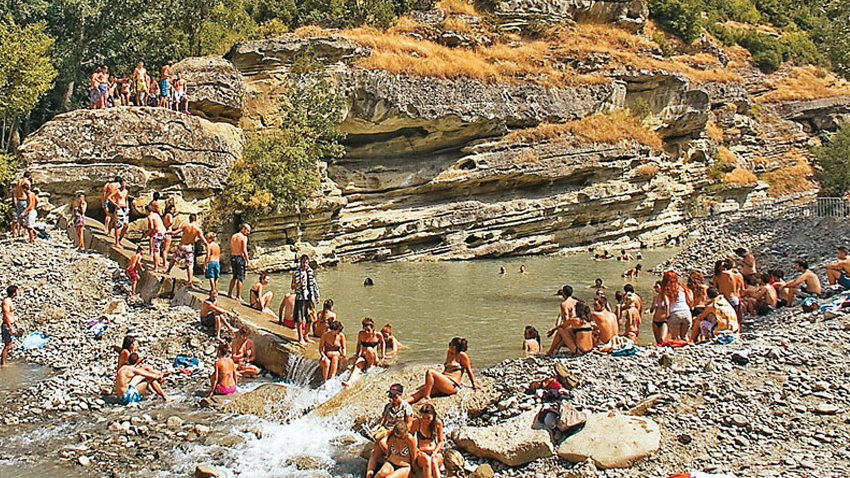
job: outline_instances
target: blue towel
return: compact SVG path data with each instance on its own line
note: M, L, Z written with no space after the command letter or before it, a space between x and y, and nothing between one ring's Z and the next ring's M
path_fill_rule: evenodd
M20 348L26 350L33 349L37 349L42 347L48 343L49 339L45 336L43 332L37 331L33 331L26 336L21 343Z
M199 366L200 362L198 358L180 355L177 355L174 362L175 367L181 368L188 369L194 368Z

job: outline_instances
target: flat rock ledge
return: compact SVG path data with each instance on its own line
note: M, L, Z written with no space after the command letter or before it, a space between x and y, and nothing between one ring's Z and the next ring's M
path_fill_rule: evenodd
M535 429L534 425L537 412L532 410L497 425L485 427L477 427L469 426L456 429L451 434L452 440L462 449L479 457L495 459L509 466L520 466L540 458L544 458L552 456L554 452L549 432L543 428Z
M648 456L659 449L661 438L659 426L652 420L646 418L607 413L609 414L594 414L589 417L583 429L563 441L557 449L558 457L577 464L590 458L600 469L629 467L639 460Z

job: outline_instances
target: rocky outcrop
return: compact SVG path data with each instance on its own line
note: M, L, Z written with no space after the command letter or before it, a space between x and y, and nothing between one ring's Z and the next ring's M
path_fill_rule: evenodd
M549 432L541 426L535 427L536 411L532 410L493 426L480 427L466 426L458 428L452 431L451 438L460 448L478 457L498 460L508 466L520 466L540 458L544 458L552 456L554 452Z
M35 182L52 195L66 199L79 189L97 196L103 184L117 175L127 178L132 187L161 189L167 186L182 191L184 196L197 197L207 196L222 187L228 176L230 166L241 154L242 147L240 130L228 124L210 122L201 118L161 108L115 108L99 110L78 110L59 115L28 136L20 151Z
M234 45L226 56L243 75L247 76L285 71L298 58L306 55L310 61L316 61L327 64L349 61L370 54L369 49L357 43L339 36L301 38L293 34L288 34L278 38L245 42Z
M558 456L573 463L580 463L589 458L601 469L631 467L635 462L650 455L660 447L661 435L658 425L650 419L639 417L618 415L612 412L608 414L594 414L589 417L583 429L563 441L557 449Z
M621 75L619 79L625 82L627 91L626 104L630 109L644 118L644 124L654 129L668 139L696 135L704 130L709 117L710 105L708 93L702 89L693 87L688 80L680 75L661 72L640 72Z
M219 57L191 57L183 60L174 65L172 70L174 74L181 73L187 82L187 93L189 101L189 109L192 114L214 121L222 121L237 125L242 115L243 101L245 86L243 77L231 62Z
M279 421L287 421L292 408L291 405L291 399L287 386L280 384L265 384L253 390L242 394L234 398L222 406L221 410L228 413L246 414L250 414Z
M416 365L402 368L392 368L382 371L373 371L366 374L327 401L317 406L310 414L321 417L343 415L350 418L355 428L365 423L371 423L381 415L384 406L387 402L387 391L392 384L399 383L404 386L406 394L412 394L424 381L425 373L429 367L425 365ZM450 410L465 413L471 416L477 416L488 406L497 400L499 394L494 388L494 382L488 378L476 384L481 385L482 391L464 387L456 394L445 397L434 397L431 401L440 416L444 416Z
M805 131L810 132L825 130L836 130L841 122L850 121L850 96L836 96L810 100L788 101L777 103L766 103L762 104L763 111L770 113L780 118L794 121L803 125Z
M621 28L634 32L641 31L645 25L649 15L648 7L644 0L508 0L497 3L495 10L496 16L513 21L530 17L537 16L553 22L559 22L565 20L572 20L578 22L613 24Z

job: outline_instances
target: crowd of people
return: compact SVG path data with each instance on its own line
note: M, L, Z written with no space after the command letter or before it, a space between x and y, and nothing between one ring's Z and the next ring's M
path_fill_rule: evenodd
M187 81L180 72L172 74L173 61L169 61L160 68L159 78L149 75L144 63L140 61L134 69L130 78L125 74L118 78L110 74L108 66L103 65L94 70L90 78L90 85L89 96L91 109L101 109L122 106L139 106L162 107L188 113Z

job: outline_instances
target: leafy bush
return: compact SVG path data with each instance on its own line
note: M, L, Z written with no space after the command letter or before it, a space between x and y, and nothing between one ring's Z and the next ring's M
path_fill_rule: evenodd
M673 47L664 35L660 33L656 33L653 37L653 41L658 44L662 52L663 56L668 57L672 56L676 53Z
M844 196L850 189L850 157L847 153L850 149L850 123L845 123L822 145L812 148L812 159L818 168L815 177L820 186L820 194L826 196Z
M241 215L244 220L251 220L277 210L282 206L303 204L319 184L318 161L322 159L334 159L342 156L344 150L340 142L345 135L336 127L342 115L343 102L341 96L337 95L323 73L303 74L299 79L291 81L286 99L280 105L281 127L247 134L242 158L234 164L226 187L215 206L216 210Z
M825 65L826 59L819 49L808 34L801 31L783 34L780 38L779 41L783 51L783 60L792 62L798 66L802 66L810 64L817 65Z
M700 35L702 28L702 9L700 3L687 0L650 0L649 6L652 17L664 27L678 36L688 43L693 42Z
M755 30L749 30L738 39L738 43L751 52L753 63L763 71L768 73L778 70L783 61L783 47L779 40L769 35L761 33Z
M15 156L0 152L0 188L2 188L4 199L0 204L0 217L5 218L9 218L12 212L11 204L8 199L5 199L7 190L9 191L10 186L22 164ZM6 227L8 221L3 221L1 227Z

